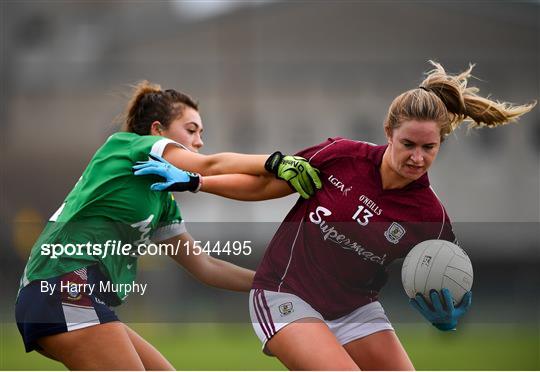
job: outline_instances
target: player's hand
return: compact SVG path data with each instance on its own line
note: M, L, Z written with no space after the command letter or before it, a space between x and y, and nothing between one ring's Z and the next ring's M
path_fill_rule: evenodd
M201 184L201 177L199 174L187 172L177 168L161 157L156 155L149 154L149 157L153 160L143 161L139 161L131 168L136 176L155 175L163 177L165 181L152 184L150 188L154 191L188 191L195 192L199 191Z
M268 172L272 173L279 179L287 181L305 200L314 195L317 189L321 189L322 184L318 176L319 172L316 168L312 167L306 159L299 156L283 155L281 152L277 151L268 158L265 164L265 168Z
M440 330L445 331L455 330L458 322L458 318L465 314L471 306L472 298L472 292L470 291L465 294L460 304L457 308L454 307L451 293L447 288L443 288L441 291L442 298L436 290L432 290L430 293L430 297L432 305L431 307L421 294L417 294L415 298L410 300L410 304L417 310L430 322L437 328Z

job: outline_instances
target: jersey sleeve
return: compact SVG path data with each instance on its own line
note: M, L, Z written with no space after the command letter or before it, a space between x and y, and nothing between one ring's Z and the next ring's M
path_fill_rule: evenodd
M442 202L431 186L422 193L420 197L416 199L422 215L421 220L427 224L429 232L429 236L428 239L439 239L449 241L458 245L456 237L453 230L452 223Z
M459 243L457 238L454 233L451 221L446 211L443 206L444 219L442 225L440 234L438 239L449 241L457 245L459 245Z
M169 239L180 234L187 232L186 226L181 216L180 210L172 194L173 193L168 193L167 201L167 205L164 209L159 221L158 225L152 235L151 240L157 242Z
M149 154L156 155L161 157L165 149L168 145L172 145L177 147L182 148L187 150L187 148L179 143L174 141L170 139L159 136L144 135L146 136L141 136L131 143L131 159L134 161L147 160Z

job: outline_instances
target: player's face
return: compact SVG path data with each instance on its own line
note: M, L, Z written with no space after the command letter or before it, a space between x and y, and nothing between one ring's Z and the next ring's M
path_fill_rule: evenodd
M437 156L440 146L440 129L437 123L433 121L422 121L412 120L404 122L397 128L387 135L388 140L389 162L391 169L403 178L412 181L416 180L422 176L429 168Z
M185 146L196 153L204 144L202 140L203 127L202 120L199 113L191 107L185 107L182 117L179 117L172 121L168 128L162 130L160 135L167 137Z

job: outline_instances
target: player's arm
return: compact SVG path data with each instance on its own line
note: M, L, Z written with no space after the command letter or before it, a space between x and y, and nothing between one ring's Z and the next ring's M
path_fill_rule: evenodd
M175 146L170 145L165 148L162 157L176 167L191 172L199 173L204 176L211 175L240 173L258 175L267 174L264 165L269 155L253 155L234 153L221 153L209 155L205 155L189 151Z
M155 175L163 177L165 181L151 185L151 189L155 191L189 191L196 192L203 186L204 191L239 200L265 200L284 196L292 193L292 189L296 190L303 197L307 199L314 194L316 190L321 188L322 184L318 176L318 171L309 164L304 158L292 156L284 156L277 151L265 160L265 168L269 171L265 175L251 176L244 174L234 174L208 177L208 182L204 182L200 175L187 172L176 167L165 159L151 154L151 160L136 163L133 167L134 174L138 176ZM275 178L269 175L274 174Z
M287 182L277 179L272 176L257 176L242 174L233 174L229 175L223 175L203 177L202 186L200 190L209 193L232 199L244 201L256 201L265 200L283 197L292 194L294 191Z
M243 268L233 264L213 257L206 254L196 247L193 239L189 233L186 232L167 240L162 241L162 243L167 243L180 248L175 252L168 252L170 257L187 270L190 274L203 283L215 287L235 291L248 292L251 288L255 272L251 270Z
M233 153L220 153L212 155L204 155L192 152L173 146L166 146L163 156L163 159L178 168L192 172L199 173L205 176L225 174L235 174L268 175L268 173L273 173L278 178L289 182L293 188L306 198L313 195L315 191L321 187L321 183L317 172L309 163L306 159L298 156L283 155L281 152L275 152L271 155L252 155Z

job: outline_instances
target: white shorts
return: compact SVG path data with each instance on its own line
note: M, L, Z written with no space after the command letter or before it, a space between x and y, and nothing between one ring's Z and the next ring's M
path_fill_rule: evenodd
M281 329L291 323L306 318L316 318L325 322L340 344L344 345L354 340L365 337L374 333L385 330L394 330L387 317L381 304L377 301L365 305L344 316L334 320L325 320L321 314L314 309L306 302L294 294L257 289L252 289L250 293L249 307L252 324L257 335L263 344L263 352L268 355L272 355L266 347L266 343Z

